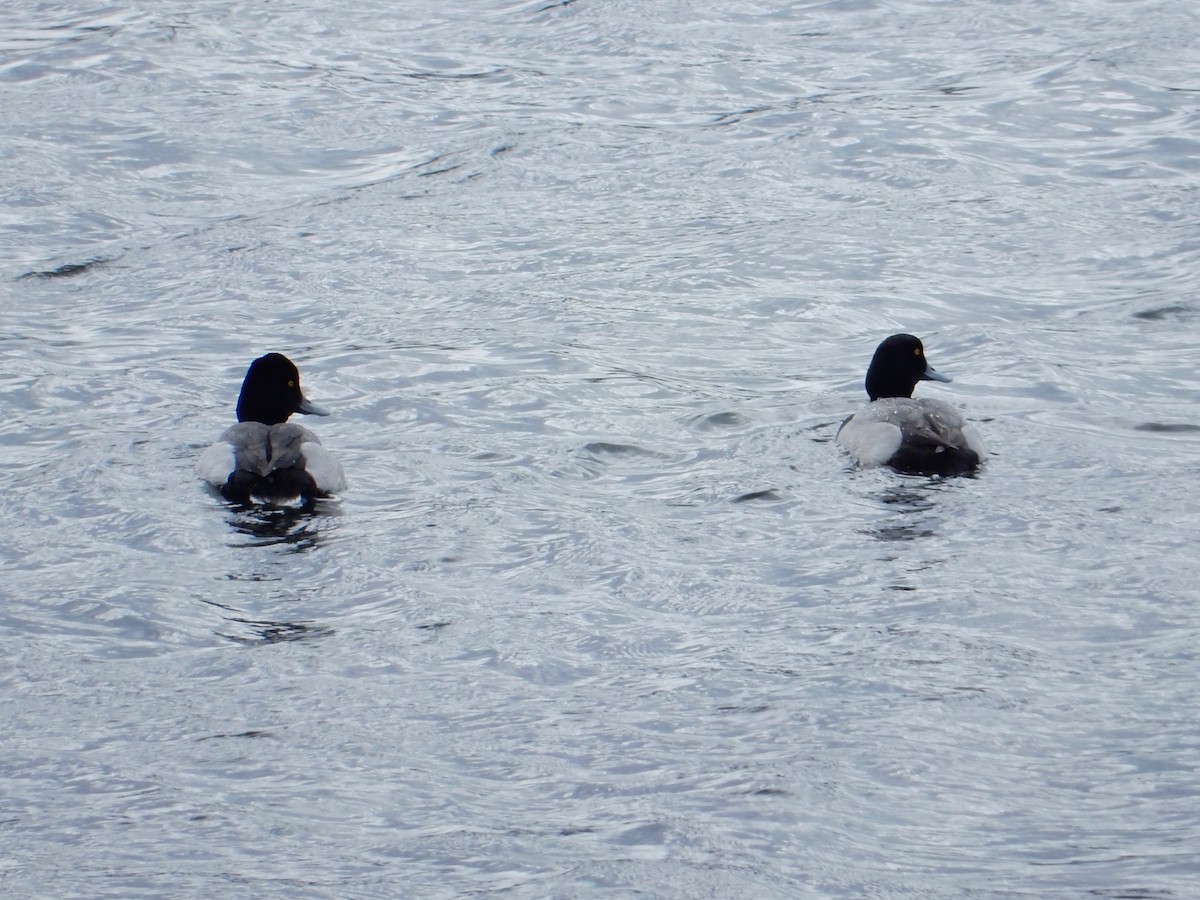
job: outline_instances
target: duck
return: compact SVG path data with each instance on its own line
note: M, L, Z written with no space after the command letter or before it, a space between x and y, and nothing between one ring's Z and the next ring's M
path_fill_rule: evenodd
M895 334L885 339L878 345L867 371L865 385L870 401L866 407L846 419L837 431L836 442L848 451L861 467L887 466L904 474L953 476L969 474L977 470L987 455L985 448L976 431L953 406L941 400L911 397L918 381L952 382L952 377L935 370L928 362L922 340L910 334Z
M320 438L306 427L286 421L295 413L327 417L329 412L306 398L302 392L298 368L286 355L272 352L253 360L246 373L236 406L237 423L224 431L216 442L203 452L196 465L196 473L232 502L249 503L254 499L272 502L323 498L346 489L346 481L343 467L321 444Z

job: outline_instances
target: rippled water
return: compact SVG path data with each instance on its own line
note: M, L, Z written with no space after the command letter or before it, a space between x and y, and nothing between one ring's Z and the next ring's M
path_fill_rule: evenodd
M2 459L0 656L0 888L9 896L1200 897L1200 806L1197 338L1200 319L1200 8L1184 0L697 2L88 3L17 1L0 36L0 143L7 166L0 216ZM312 424L346 466L351 490L314 511L229 509L194 479L194 459L228 422L247 361L270 349L296 358L310 396L336 413ZM955 383L919 388L963 406L995 454L979 478L943 481L853 470L831 441L839 421L863 400L861 375L877 340L912 330Z

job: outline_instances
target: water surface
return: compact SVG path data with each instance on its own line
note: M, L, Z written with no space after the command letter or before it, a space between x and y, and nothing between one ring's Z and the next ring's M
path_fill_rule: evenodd
M575 2L90 4L23 0L0 41L6 202L1 206L0 503L3 886L12 896L251 896L1060 897L1182 898L1200 895L1200 743L1197 739L1197 338L1200 13L1176 2ZM310 396L335 412L311 424L346 466L351 489L311 511L229 508L194 479L194 459L229 421L247 362L270 349L295 358ZM862 375L876 342L896 330L916 333L955 383L918 388L964 407L994 452L979 477L944 481L854 470L832 442L838 423L863 400Z

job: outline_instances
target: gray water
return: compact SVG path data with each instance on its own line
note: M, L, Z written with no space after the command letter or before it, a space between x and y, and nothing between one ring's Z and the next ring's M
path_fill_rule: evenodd
M5 6L1 39L0 339L0 894L36 897L1200 897L1200 607L1197 337L1200 333L1200 10L1191 0L957 0L438 2L16 2ZM312 510L234 510L196 481L194 460L228 423L247 362L269 349L291 354L329 419L307 420L346 467L350 490ZM994 453L979 477L941 480L854 469L832 441L838 422L863 401L862 374L878 339L913 331L955 383L918 388L963 407Z

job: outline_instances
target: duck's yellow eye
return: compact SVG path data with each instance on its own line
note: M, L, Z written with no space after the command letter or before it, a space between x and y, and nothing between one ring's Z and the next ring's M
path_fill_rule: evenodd
M290 388L294 388L295 386L295 381L293 380L289 380L288 383L288 387Z
M914 348L914 355L917 356L921 356L922 354L922 350L918 347L919 348Z

